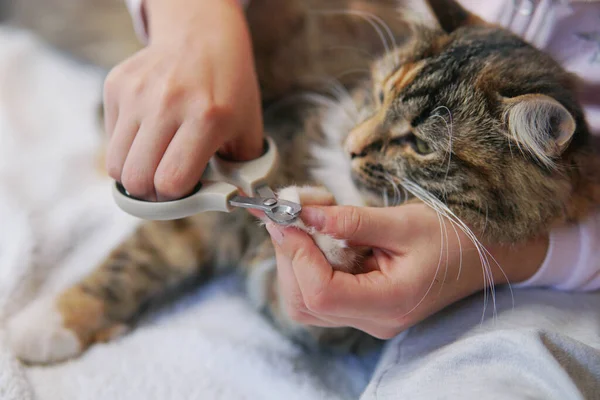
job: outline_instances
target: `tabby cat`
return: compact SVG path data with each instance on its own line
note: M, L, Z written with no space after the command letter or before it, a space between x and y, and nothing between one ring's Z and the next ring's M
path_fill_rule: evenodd
M507 31L485 23L452 1L426 1L438 24L411 23L408 35L405 23L376 7L389 7L389 3L346 1L347 11L366 6L368 12L384 15L397 43L370 61L370 74L365 78L345 82L350 91L335 91L336 96L306 95L314 104L303 101L284 101L265 108L266 132L274 138L286 162L272 184L275 188L290 185L325 185L340 203L388 206L386 193L406 192L412 200L425 202L466 230L470 229L487 242L517 243L550 231L554 226L581 219L600 202L600 158L593 145L577 95L576 81L548 56ZM301 326L290 319L278 293L272 247L263 228L243 211L230 214L203 214L177 221L147 222L107 257L92 273L51 301L35 301L8 323L12 347L23 360L37 363L54 362L76 356L95 342L109 339L129 328L146 304L189 280L241 266L247 277L249 298L285 334L308 346L330 345L347 350L355 349L366 335L350 328L320 328ZM276 68L279 62L303 65L312 73L323 74L355 67L364 61L344 60L327 65L318 61L319 56L334 58L317 50L314 59L299 61L289 52L272 50L292 42L311 26L298 10L310 10L306 2L281 2L294 11L287 14L299 23L283 25L281 29L297 29L296 35L280 35L269 44L255 42L270 40L252 24L260 78L269 101L308 85L292 67L294 78L280 80L282 70ZM261 5L275 2L254 0L248 14L251 23L259 18ZM348 34L360 32L355 21ZM42 324L45 330L30 328Z

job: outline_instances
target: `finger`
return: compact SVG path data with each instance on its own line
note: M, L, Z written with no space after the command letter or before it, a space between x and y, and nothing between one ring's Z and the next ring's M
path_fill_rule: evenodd
M352 326L354 328L367 333L372 336L376 338L386 340L391 339L396 336L408 327L400 325L396 325L378 320L377 321L371 320L363 320Z
M131 146L140 127L140 123L135 119L124 116L117 120L114 132L109 141L107 148L107 154L106 165L109 175L115 180L122 183L122 174L124 165Z
M282 299L286 306L286 308L290 314L299 313L308 313L308 309L307 309L291 265L291 260L284 255L279 249L276 243L273 243L276 253L277 271L277 275L280 299ZM267 231L272 232L274 228L272 223L267 223L266 226Z
M238 51L218 54L223 67L217 75L217 80L214 84L215 89L214 98L215 103L221 105L243 105L243 107L232 110L236 117L231 119L241 122L232 127L232 139L227 141L220 150L219 154L227 158L240 161L254 160L262 155L264 138L263 131L262 106L259 89L258 79L253 62L247 62L253 59L250 33L245 29L230 30L229 34L235 35L234 41L239 43ZM243 22L244 15L236 12L234 16L230 16ZM238 27L243 27L246 23L240 23Z
M292 268L304 301L308 310L317 315L330 316L341 318L378 318L382 316L388 316L391 308L396 306L390 300L394 296L398 296L397 289L381 271L375 271L364 274L354 275L333 270L323 254L307 234L294 228L289 228L282 231L276 226L281 232L281 237L278 245L282 254L291 260Z
M105 133L109 139L113 136L117 121L118 117L118 107L116 104L108 103L104 100L102 107L103 107L101 111L102 113L100 117L103 120Z
M289 260L279 252L276 252L278 289L279 294L278 298L280 311L286 313L289 318L299 323L307 325L325 327L338 327L343 326L338 323L326 320L310 313L305 305ZM277 249L275 242L274 247Z
M264 147L264 139L262 129L262 121L259 117L254 117L250 125L239 128L233 140L225 143L219 151L219 155L227 159L239 161L246 161L255 159L260 157L265 150Z
M114 132L118 118L118 103L116 93L116 83L114 83L115 79L113 76L114 71L106 77L103 87L103 115L105 131L109 138L114 134Z
M413 235L418 227L411 223L410 216L411 206L406 205L392 208L361 207L345 206L317 207L305 207L302 212L301 217L306 224L315 228L320 232L334 236L341 239L345 239L357 246L365 246L381 248L388 250L395 250L407 235Z
M295 276L291 260L287 257L283 253L275 240L272 241L276 252L278 286L280 305L292 320L306 325L326 327L353 327L365 331L369 333L375 330L381 330L377 324L371 320L366 320L327 315L319 315L310 311L306 306ZM273 224L269 223L265 226L269 232L274 232Z
M178 127L178 124L169 118L157 118L155 119L145 120L141 125L139 130L133 141L125 162L122 173L122 183L129 193L136 197L156 202L157 198L154 182L155 173L162 158Z
M216 152L220 145L223 132L227 127L219 123L202 123L197 120L189 119L182 124L169 144L157 168L154 183L158 198L162 200L169 200L181 198L190 193L200 180L204 170L209 160Z

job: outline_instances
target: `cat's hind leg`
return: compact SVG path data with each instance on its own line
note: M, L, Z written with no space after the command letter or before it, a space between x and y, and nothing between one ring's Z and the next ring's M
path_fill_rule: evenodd
M49 363L64 360L78 355L94 342L106 341L126 331L133 320L148 303L189 279L195 278L214 256L213 245L208 233L213 232L216 218L204 216L200 222L187 219L174 221L150 222L143 225L127 240L113 251L91 274L53 298L36 300L15 316L8 323L8 337L13 350L22 361L33 363Z

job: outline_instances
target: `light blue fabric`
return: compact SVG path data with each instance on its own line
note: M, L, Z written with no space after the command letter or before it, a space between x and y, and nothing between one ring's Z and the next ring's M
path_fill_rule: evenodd
M514 290L514 309L510 290L498 290L496 299L497 315L495 319L489 311L482 324L483 296L477 295L456 304L389 342L371 381L360 400L385 399L433 400L438 399L554 399L558 400L583 399L600 399L600 293L578 294L541 290ZM488 312L493 306L488 302Z

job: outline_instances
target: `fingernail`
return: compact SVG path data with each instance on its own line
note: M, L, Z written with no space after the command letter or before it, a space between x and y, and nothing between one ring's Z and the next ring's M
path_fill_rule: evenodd
M282 231L281 227L278 226L272 223L266 223L266 228L269 233L271 237L277 244L281 245L283 241L284 237L283 231Z
M325 214L320 208L307 207L303 209L301 214L301 218L306 225L313 227L318 230L322 230L325 224Z

